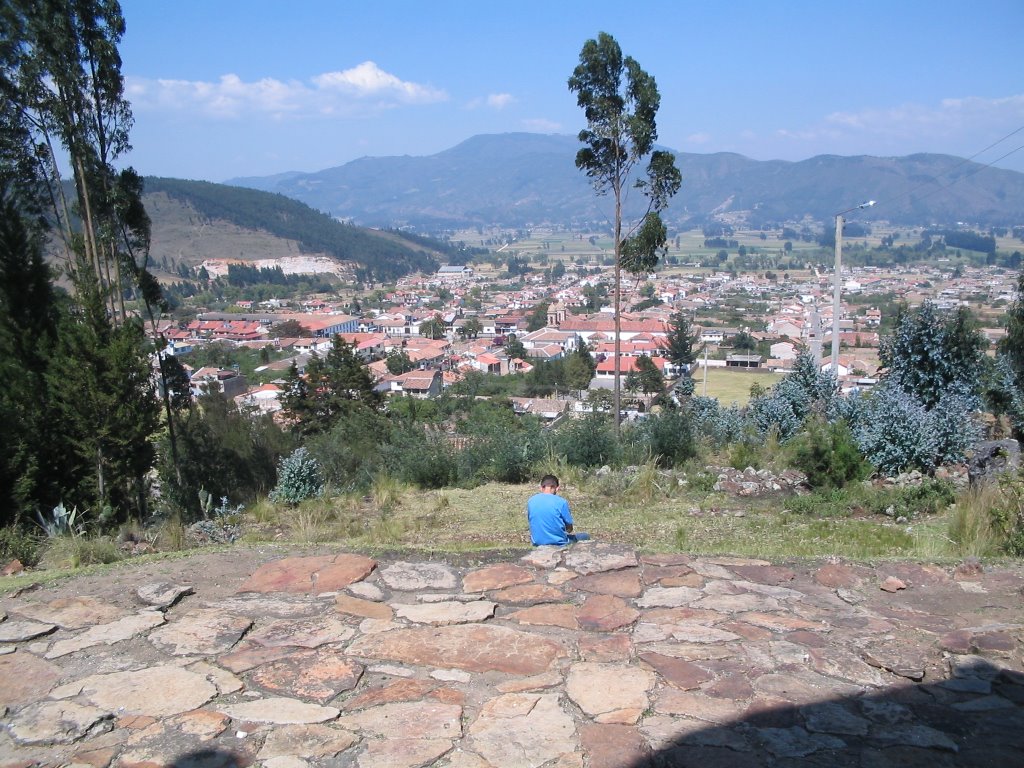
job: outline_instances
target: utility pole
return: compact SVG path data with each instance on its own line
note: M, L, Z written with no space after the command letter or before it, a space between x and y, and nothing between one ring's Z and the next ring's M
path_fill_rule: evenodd
M831 369L838 379L840 330L841 284L842 233L844 222L844 215L853 211L875 206L876 201L870 199L869 201L840 212L835 215L835 257L834 278L833 323L831 349Z

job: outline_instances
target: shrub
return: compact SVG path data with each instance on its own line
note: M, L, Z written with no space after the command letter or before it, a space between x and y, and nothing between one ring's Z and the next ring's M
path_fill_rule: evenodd
M309 453L305 447L297 449L289 456L281 460L278 471L278 482L269 497L275 502L295 505L304 500L322 495L324 487L319 464Z
M571 419L555 432L552 440L556 452L565 458L570 465L585 467L593 467L616 463L619 457L619 447L616 442L610 419L600 414L591 414L579 419Z
M39 560L39 542L37 538L21 528L14 526L8 526L0 529L0 564L5 564L10 561L16 559L26 566L32 566L37 564Z
M633 428L631 437L651 456L655 457L658 466L668 468L680 465L696 453L689 416L682 410L672 409L653 414Z
M867 460L871 462L878 470L888 475L895 475L908 468L933 469L936 452L934 436L929 428L928 414L923 405L901 390L882 384L860 402L852 427L855 441Z
M445 442L443 435L435 433L428 434L420 427L410 425L395 432L391 443L381 446L381 457L384 465L391 474L402 481L424 488L440 488L450 484L456 477L455 458L451 449Z
M812 488L841 488L851 481L863 479L870 471L870 465L862 456L845 421L840 421L829 424L823 418L817 417L808 420L806 429L789 443L791 465L805 474Z
M993 526L998 533L1004 551L1013 556L1024 556L1024 476L1019 475L1015 477L1003 477L999 485L999 501L992 506L990 513Z

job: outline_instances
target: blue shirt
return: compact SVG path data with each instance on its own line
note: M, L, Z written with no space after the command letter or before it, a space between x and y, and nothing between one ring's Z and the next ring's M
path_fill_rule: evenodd
M561 496L541 492L532 496L527 503L527 513L533 546L548 545L568 545L568 536L565 528L574 524L569 508L568 502Z

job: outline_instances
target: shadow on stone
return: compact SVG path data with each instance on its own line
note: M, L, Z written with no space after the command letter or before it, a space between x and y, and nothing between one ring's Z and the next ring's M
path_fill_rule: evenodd
M169 764L166 768L245 768L253 763L252 758L245 758L231 752L218 749L202 749L182 755Z
M639 757L590 754L592 768L898 768L1005 768L1024 765L1024 674L972 657L953 658L951 678L934 684L909 684L862 697L843 697L807 704L795 704L784 701L749 709L741 719L716 725L655 715L646 719L640 728L659 749Z

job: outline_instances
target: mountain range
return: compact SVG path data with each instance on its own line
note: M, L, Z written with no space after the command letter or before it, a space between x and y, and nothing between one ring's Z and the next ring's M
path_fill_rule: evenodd
M369 227L409 228L424 231L480 226L515 228L548 224L562 227L604 224L611 219L612 199L596 195L586 176L574 164L579 142L572 136L512 133L474 136L452 148L429 156L366 157L314 173L292 172L265 177L235 178L225 183L282 194L342 220ZM861 220L884 220L901 225L951 225L962 222L981 227L1024 224L1024 173L989 167L949 155L927 154L893 157L819 155L803 161L758 161L733 153L700 154L673 152L684 183L664 216L671 226L698 226L718 216L737 217L754 226L811 219L821 222L870 198L879 202L874 208L857 212ZM643 199L634 189L625 210L635 216Z

